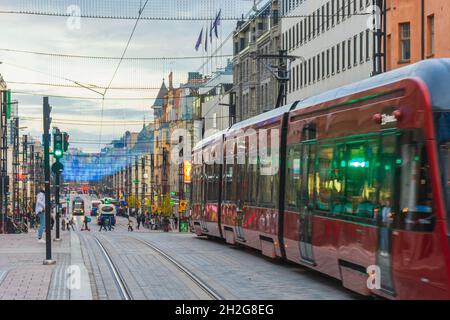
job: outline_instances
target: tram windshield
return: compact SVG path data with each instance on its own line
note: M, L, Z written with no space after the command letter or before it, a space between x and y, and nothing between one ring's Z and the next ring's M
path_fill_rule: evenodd
M441 173L443 187L443 191L446 197L447 216L450 224L450 112L436 112L435 115L436 132L436 136L438 143L439 160L440 160L441 169L440 173Z

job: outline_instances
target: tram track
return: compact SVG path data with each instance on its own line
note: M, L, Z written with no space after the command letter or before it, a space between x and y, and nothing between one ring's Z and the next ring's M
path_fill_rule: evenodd
M207 284L188 269L182 264L165 252L151 243L145 240L138 238L132 237L128 237L142 244L151 249L158 254L167 261L169 262L179 270L186 276L199 288L203 291L213 300L223 300L225 299L221 296L213 289Z
M93 237L104 257L113 276L115 282L118 288L123 300L133 300L133 297L123 277L118 268L113 261L112 257L111 256L106 248L101 242L98 237L94 235Z

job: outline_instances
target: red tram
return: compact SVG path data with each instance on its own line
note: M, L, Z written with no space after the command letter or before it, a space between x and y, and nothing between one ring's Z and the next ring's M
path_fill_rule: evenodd
M391 299L450 299L450 58L425 61L312 97L251 118L200 142L194 149L193 188L193 215L196 234L224 238L228 243L254 247L270 258L280 257L314 269L341 280L344 286L363 295L376 295ZM376 267L378 286L368 286L368 269Z

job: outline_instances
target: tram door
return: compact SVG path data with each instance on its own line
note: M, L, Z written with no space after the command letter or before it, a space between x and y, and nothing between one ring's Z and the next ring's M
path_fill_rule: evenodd
M380 210L377 218L379 229L378 236L377 264L380 269L381 281L381 287L386 291L393 293L394 289L392 274L392 227L393 221L390 214L394 210L393 206L396 200L392 197L399 192L394 189L399 183L395 180L398 174L396 174L397 144L397 136L390 134L381 137L380 159L381 169L379 174L381 183L379 199L380 205Z
M302 146L301 151L301 175L302 173L304 183L301 187L301 195L300 224L300 251L301 259L313 263L314 261L313 255L312 236L313 208L314 192L313 194L314 187L315 145L307 144Z

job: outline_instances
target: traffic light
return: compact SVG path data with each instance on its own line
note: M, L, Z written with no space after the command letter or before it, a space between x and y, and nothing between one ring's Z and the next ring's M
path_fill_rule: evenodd
M69 137L70 137L65 131L63 134L63 151L66 152L68 151L69 143Z
M57 132L54 133L54 139L53 154L56 159L60 159L63 155L64 154L63 147L63 134L57 131Z

